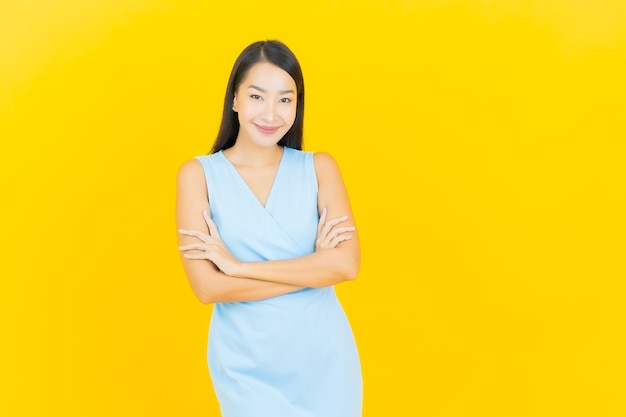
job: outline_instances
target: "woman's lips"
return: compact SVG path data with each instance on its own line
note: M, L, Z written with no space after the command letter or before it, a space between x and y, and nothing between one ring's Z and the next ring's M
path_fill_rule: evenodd
M255 126L261 133L266 134L272 134L276 132L280 127L278 126L264 126L256 124L255 125Z

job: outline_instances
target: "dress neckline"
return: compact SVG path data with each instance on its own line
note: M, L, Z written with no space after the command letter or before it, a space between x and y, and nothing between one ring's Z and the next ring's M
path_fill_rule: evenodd
M270 190L267 196L267 198L264 205L258 197L252 190L239 171L231 161L223 154L223 150L221 150L217 153L226 161L226 163L239 179L248 193L262 208L267 209L272 199L276 186L281 174L283 163L285 161L288 150L288 147L283 147L283 152L279 161Z

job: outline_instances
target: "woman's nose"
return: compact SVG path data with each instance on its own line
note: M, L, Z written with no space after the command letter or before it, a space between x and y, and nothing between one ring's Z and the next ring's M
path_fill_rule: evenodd
M269 122L273 122L276 118L275 110L276 112L275 105L272 103L267 103L264 109L263 115L263 119Z

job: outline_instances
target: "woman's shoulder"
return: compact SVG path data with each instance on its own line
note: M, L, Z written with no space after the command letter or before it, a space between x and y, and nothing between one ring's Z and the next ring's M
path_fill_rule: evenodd
M186 162L194 161L194 160L199 162L203 164L208 161L214 161L214 160L222 158L222 151L218 151L219 152L204 155L200 155L195 157L191 160Z
M313 164L317 179L319 184L329 181L333 182L339 180L341 177L339 166L335 159L329 153L319 151L317 152L313 152L312 158L313 160Z
M182 163L179 169L179 175L196 176L200 175L204 177L204 171L209 167L213 165L219 164L219 161L223 159L220 152L206 155L200 155L193 158Z
M310 151L298 150L293 148L285 147L286 151L294 155L299 156L303 158L312 158L316 164L336 164L335 160L329 153L320 151Z
M183 181L195 179L204 175L203 168L200 161L197 157L186 161L181 164L178 171L178 178Z
M327 169L336 169L338 165L336 161L329 153L321 151L313 152L313 158L316 169L324 170Z

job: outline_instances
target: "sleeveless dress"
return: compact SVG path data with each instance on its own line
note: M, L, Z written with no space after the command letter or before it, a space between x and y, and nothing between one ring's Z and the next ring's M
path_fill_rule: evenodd
M208 360L211 377L223 417L360 417L362 405L362 384L360 363L352 331L334 290L333 286L321 288L306 288L288 294L252 302L215 303L209 333ZM300 257L314 252L318 221L317 198L318 187L312 153L285 148L266 205L262 205L232 164L221 152L196 158L202 165L205 173L212 216L224 243L237 258L243 261L279 260Z

